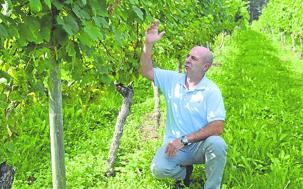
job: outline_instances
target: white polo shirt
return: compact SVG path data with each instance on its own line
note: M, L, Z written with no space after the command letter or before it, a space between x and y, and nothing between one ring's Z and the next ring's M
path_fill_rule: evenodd
M174 139L197 131L204 127L209 123L216 120L225 120L225 112L223 100L220 90L216 85L205 76L202 79L194 89L188 89L185 85L185 74L167 70L163 70L158 68L154 68L154 82L157 87L159 87L165 96L167 108L167 116L164 140L164 145Z

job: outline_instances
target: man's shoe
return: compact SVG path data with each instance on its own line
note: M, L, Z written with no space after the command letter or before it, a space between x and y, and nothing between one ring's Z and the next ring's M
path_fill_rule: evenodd
M189 187L191 183L191 177L193 169L193 165L190 165L186 166L186 175L184 180L177 180L176 182L175 189L179 189L187 187Z
M187 166L186 167L186 175L184 180L183 181L184 185L188 187L189 187L189 186L191 183L191 177L193 169L193 165L189 165Z
M187 187L183 184L183 180L177 180L175 185L175 189L181 189Z

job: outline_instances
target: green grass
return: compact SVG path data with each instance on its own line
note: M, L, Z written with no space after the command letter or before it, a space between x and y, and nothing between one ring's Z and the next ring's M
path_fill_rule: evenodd
M228 160L224 181L224 188L285 188L299 188L303 185L302 168L302 145L300 141L303 136L302 128L303 126L302 120L303 112L302 108L303 102L302 96L303 92L302 82L299 86L301 80L297 72L292 69L294 65L302 68L302 61L300 66L297 60L290 55L285 60L286 52L280 48L263 35L255 31L249 30L236 33L229 42L222 56L224 61L222 68L223 74L216 76L223 92L228 117L226 123L226 127L224 137L229 145Z
M289 51L279 47L278 43L272 42L268 36L249 29L245 31L236 31L232 36L227 38L224 49L217 52L216 61L223 65L219 67L213 67L207 76L220 86L224 97L227 114L224 137L228 145L228 157L222 189L260 189L285 188L300 189L303 185L303 178L302 174L303 166L303 94L303 62L298 59L296 55ZM64 100L65 159L66 163L67 188L74 188L145 189L172 188L174 181L170 179L158 180L154 179L150 172L150 163L157 149L162 141L165 112L165 102L161 96L162 125L158 131L159 139L147 139L141 128L145 126L153 126L150 115L153 110L153 102L151 84L140 78L135 84L135 90L134 103L124 129L116 165L116 176L109 178L105 176L108 154L116 119L122 99L111 87L101 93L92 101L82 102L77 98ZM16 166L16 177L12 188L51 188L51 170L48 121L47 112L47 99L41 103L35 104L33 109L17 109L13 116L18 117L12 130L15 134L11 139L3 131L1 140L3 144L0 149L0 161L7 159L9 164ZM191 188L203 188L202 184L205 179L204 165L195 166L193 177L195 182ZM30 186L28 179L31 175L36 179Z

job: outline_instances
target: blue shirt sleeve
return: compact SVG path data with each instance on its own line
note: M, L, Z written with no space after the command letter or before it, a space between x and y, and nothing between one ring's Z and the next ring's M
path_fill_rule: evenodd
M217 88L212 90L211 90L207 98L207 104L206 108L207 112L207 121L208 123L213 121L220 120L225 120L226 114L223 101L222 95L219 89Z
M178 74L176 72L168 70L163 70L159 68L154 68L154 82L155 86L160 88L161 90L165 95L168 94L170 88L173 84L175 81L176 77L178 77Z

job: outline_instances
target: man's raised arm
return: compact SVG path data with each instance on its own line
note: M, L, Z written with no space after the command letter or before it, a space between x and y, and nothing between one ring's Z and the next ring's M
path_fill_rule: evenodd
M154 70L152 62L152 52L153 44L159 40L161 39L165 32L163 32L159 33L158 30L160 23L158 20L155 20L147 30L145 34L145 40L142 54L140 60L141 68L140 70L143 76L152 81L154 80Z

